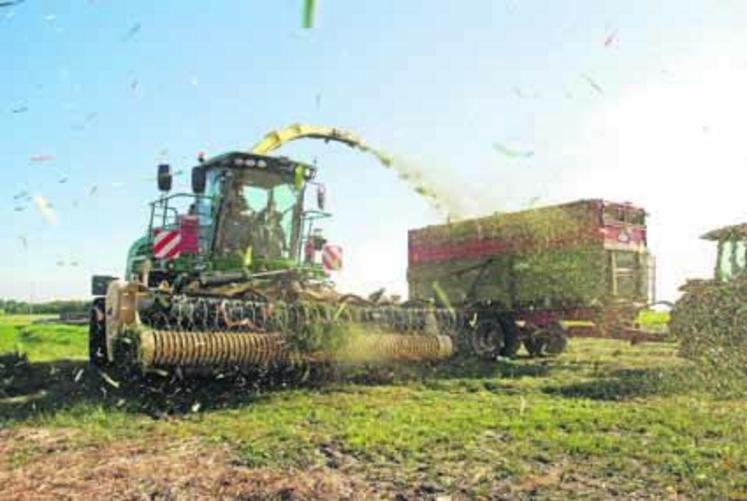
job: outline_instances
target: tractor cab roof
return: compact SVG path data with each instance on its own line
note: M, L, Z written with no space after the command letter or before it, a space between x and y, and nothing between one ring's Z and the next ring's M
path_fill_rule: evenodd
M304 178L308 180L312 179L316 173L316 167L284 157L275 157L244 152L228 152L206 160L201 161L200 167L207 170L223 168L243 169L255 169L259 171L276 172L290 176L295 176L296 168L300 166L304 168Z
M743 224L732 225L713 230L703 235L701 238L706 240L715 241L721 241L735 239L743 239L747 240L747 223L741 223Z

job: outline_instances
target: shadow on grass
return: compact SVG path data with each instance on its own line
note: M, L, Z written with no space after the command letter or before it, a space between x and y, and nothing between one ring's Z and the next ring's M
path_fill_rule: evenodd
M456 357L448 362L431 366L412 366L405 369L416 375L414 379L420 378L440 381L453 380L493 380L497 379L506 380L518 379L523 377L540 378L548 376L555 366L555 360L551 358L545 359L531 359L527 357L518 357L511 360L507 359L487 360L473 357L464 356Z
M621 401L657 395L664 396L685 393L692 390L696 382L688 376L689 372L686 368L668 368L664 369L652 368L645 369L624 369L613 371L606 376L587 381L565 385L556 385L544 387L542 391L547 394L573 398L612 401Z
M305 375L297 371L277 370L245 375L231 374L196 375L183 378L176 374L142 376L132 372L124 373L113 369L102 371L90 366L86 361L60 359L48 362L29 362L21 355L0 355L0 423L25 420L41 414L53 414L83 404L159 417L170 414L182 414L204 410L241 407L266 398L267 391L279 391L292 387L312 387L313 372L307 376L309 381L304 380Z
M480 379L487 378L499 378L543 377L548 375L556 363L556 358L532 358L520 355L513 359L484 360L471 357L459 357L437 367L435 375L440 378L455 379L476 378Z
M554 367L554 358L532 359L527 356L520 356L512 360L500 358L495 360L489 360L466 356L456 356L446 361L433 362L389 363L363 364L354 366L339 366L329 369L326 382L372 386L389 384L428 383L447 383L454 380L479 382L499 379L506 380L525 377L546 377ZM336 391L341 390L339 386L329 386Z
M278 368L245 374L214 373L210 375L182 375L175 373L145 376L108 369L101 371L89 365L87 361L63 359L45 362L29 362L24 356L5 354L0 356L0 424L10 421L21 421L43 414L52 414L84 404L157 417L164 415L240 407L265 399L269 393L277 393L289 389L309 389L339 391L340 384L377 385L441 380L540 377L548 374L550 362L494 361L457 358L446 363L382 364L351 367L329 366Z

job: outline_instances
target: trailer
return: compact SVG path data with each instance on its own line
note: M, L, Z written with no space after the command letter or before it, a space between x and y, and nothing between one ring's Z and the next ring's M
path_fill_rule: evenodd
M656 335L641 330L635 321L639 310L654 301L655 261L647 246L646 210L628 203L616 203L598 199L589 199L517 212L501 214L410 230L408 236L408 285L410 301L433 300L463 309L468 305L481 305L480 312L499 311L501 321L494 321L478 332L473 342L492 350L501 345L500 353L510 356L514 354L522 341L530 354L557 353L564 349L567 336L603 337L642 341L657 339Z

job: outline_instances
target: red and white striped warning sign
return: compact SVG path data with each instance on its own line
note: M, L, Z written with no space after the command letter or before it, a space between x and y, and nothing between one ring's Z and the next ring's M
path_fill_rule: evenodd
M161 230L156 233L154 237L153 248L153 255L155 259L173 259L179 256L181 251L181 232L177 230Z
M342 269L342 247L338 245L324 245L322 252L322 263L325 271L337 271Z
M197 216L191 215L186 215L178 217L179 225L179 231L181 235L181 241L179 245L180 254L195 254L199 253L199 222Z

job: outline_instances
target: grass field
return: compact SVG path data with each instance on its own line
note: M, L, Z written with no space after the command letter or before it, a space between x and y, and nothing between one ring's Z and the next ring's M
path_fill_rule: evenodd
M289 384L273 380L259 385L238 381L215 380L173 384L164 378L138 388L100 375L85 365L86 339L85 328L31 323L30 317L0 317L0 489L4 498L50 496L108 497L114 491L125 497L326 497L422 497L589 498L746 498L747 490L747 399L716 399L690 366L677 358L675 345L654 343L633 346L613 340L571 340L568 351L557 359L480 362L465 359L430 367L372 367L368 372L338 371L336 379Z

